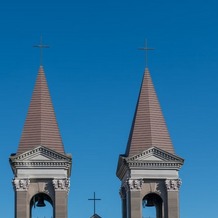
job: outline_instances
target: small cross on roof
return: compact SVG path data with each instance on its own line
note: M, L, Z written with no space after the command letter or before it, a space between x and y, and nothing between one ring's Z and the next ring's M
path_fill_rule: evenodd
M102 199L97 199L95 196L95 191L94 193L94 198L89 199L87 200L92 200L94 203L94 216L96 213L96 201L100 200Z
M49 48L49 46L48 45L44 45L42 42L42 35L40 38L40 44L36 45L33 46L33 47L41 49L40 50L40 66L42 66L43 62L42 64L43 58L43 49L45 48Z
M138 49L140 50L144 50L145 52L145 63L147 69L148 66L148 51L150 50L154 50L154 48L149 48L147 45L147 38L145 41L145 47L142 47Z

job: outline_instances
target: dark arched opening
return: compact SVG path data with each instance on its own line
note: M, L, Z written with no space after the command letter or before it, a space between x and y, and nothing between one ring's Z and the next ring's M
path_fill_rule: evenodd
M53 202L50 196L44 193L37 193L37 194L33 196L30 202L30 218L43 218L45 217L52 218L54 217L54 213Z
M143 209L143 213L142 213L144 217L158 218L162 218L162 209L163 201L161 197L158 194L154 193L149 193L144 197L142 201Z

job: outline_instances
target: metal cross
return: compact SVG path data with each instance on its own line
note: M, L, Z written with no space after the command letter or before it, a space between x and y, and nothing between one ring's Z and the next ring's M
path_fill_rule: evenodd
M48 45L44 45L42 42L42 35L40 38L40 43L41 44L32 46L40 49L40 66L42 66L43 54L43 49L45 48L49 48L49 46Z
M90 200L94 201L94 214L97 214L95 213L96 209L96 202L97 200L101 200L102 199L97 199L95 196L95 191L94 194L94 198L92 199L87 199Z
M145 64L147 69L148 61L148 51L150 50L154 50L154 48L148 48L147 43L147 38L145 41L145 47L139 48L139 50L144 50L145 52L145 61L146 63Z

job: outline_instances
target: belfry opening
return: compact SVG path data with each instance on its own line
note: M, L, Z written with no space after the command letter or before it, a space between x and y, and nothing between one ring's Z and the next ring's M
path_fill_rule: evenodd
M45 210L47 215L49 210L49 218L51 217L53 218L54 216L54 211L53 202L52 198L48 195L44 193L38 193L34 195L30 201L30 218L38 217L38 213L37 213L39 210L40 214L46 213L44 212Z
M152 214L153 212L157 218L162 218L163 202L162 198L157 194L155 193L150 193L145 196L144 197L142 201L143 213L143 215L148 217L148 214L150 217L150 214L146 213L150 210L150 211L153 210Z

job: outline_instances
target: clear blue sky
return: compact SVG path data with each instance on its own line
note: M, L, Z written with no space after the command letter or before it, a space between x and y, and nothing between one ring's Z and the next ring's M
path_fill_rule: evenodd
M120 183L115 174L119 154L124 153L144 69L145 61L143 52L136 49L143 46L146 37L150 46L156 48L149 56L149 67L174 146L177 154L185 159L185 164L180 172L183 183L180 194L181 218L196 218L215 217L217 213L218 146L218 0L151 1L141 0L134 1L124 0L114 1L87 0L73 1L45 1L9 0L0 3L0 26L1 30L0 51L0 96L1 104L0 111L1 177L2 194L0 208L0 217L12 218L14 213L14 195L11 182L13 177L8 160L10 154L16 152L26 116L39 66L39 51L31 46L39 43L41 33L45 44L49 44L51 48L44 51L44 67L66 152L73 154L73 164L71 180L71 190L69 196L69 218L77 217L84 218L93 215L93 205L87 199L93 196L93 191L102 201L97 203L97 213L105 218L121 218L121 204L119 196Z

